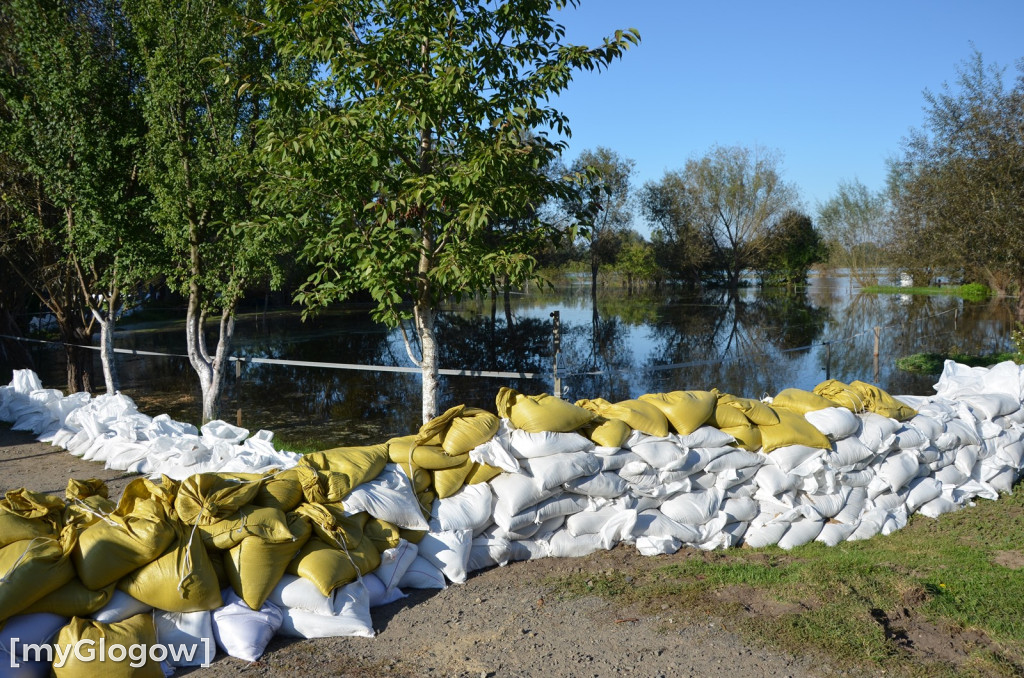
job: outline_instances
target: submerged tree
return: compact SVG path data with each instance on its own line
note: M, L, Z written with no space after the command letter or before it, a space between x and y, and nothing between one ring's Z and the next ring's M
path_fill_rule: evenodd
M315 64L314 76L303 81L278 81L275 95L300 94L293 121L267 128L264 159L267 171L266 204L290 208L289 220L305 241L301 254L316 270L296 296L311 312L366 289L375 301L374 319L402 329L410 359L422 369L422 415L425 421L437 414L438 346L433 322L441 300L489 288L493 277L521 281L533 275L536 247L560 233L533 208L550 198L569 199L576 189L565 177L539 172L561 153L565 144L550 137L551 132L568 135L568 118L547 102L566 88L577 70L601 70L639 40L635 31L619 32L596 48L563 44L564 32L551 15L561 1L512 0L504 3L459 1L444 3L421 0L361 0L307 4L273 0L267 3L269 20L262 32L284 53ZM498 240L491 239L493 221L511 216L520 220L515 228ZM412 317L418 351L402 323Z
M828 249L809 216L796 210L789 210L768 229L764 236L768 240L759 268L763 282L783 284L789 287L806 282L808 269L814 264L824 262L828 255Z
M1024 319L1024 62L1018 63L1018 78L1011 88L1003 83L1003 69L985 65L980 52L958 67L955 84L945 84L941 93L925 92L926 112L924 127L904 140L902 155L892 162L889 173L895 235L901 249L918 262L930 262L960 269L969 277L988 281L996 286L1013 288L1018 296L1018 315Z
M642 214L652 226L652 241L656 263L666 278L695 284L699 281L702 270L709 261L712 249L710 239L695 220L692 203L688 194L684 175L678 171L668 171L660 180L646 182L639 197Z
M858 180L840 181L834 195L818 206L818 221L829 249L831 265L848 269L851 276L864 286L877 281L877 271L879 267L891 262L891 254L886 250L892 238L887 215L887 203L884 195L872 192Z

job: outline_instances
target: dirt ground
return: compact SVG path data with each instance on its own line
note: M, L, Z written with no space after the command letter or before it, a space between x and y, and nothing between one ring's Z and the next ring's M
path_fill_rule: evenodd
M377 637L306 640L275 638L260 661L252 664L220 654L210 668L182 669L176 674L208 678L239 676L449 676L469 677L542 675L549 676L695 676L734 675L754 678L783 676L796 677L854 675L820 657L794 656L746 644L715 618L675 618L662 614L623 609L599 597L561 598L550 582L551 578L577 572L599 574L664 565L685 554L644 558L633 547L622 546L581 559L550 559L512 564L471 575L467 582L441 591L408 591L408 598L372 611ZM68 478L104 478L114 499L132 477L82 460L0 423L0 492L21 487L63 495ZM754 613L771 614L770 608L751 606Z

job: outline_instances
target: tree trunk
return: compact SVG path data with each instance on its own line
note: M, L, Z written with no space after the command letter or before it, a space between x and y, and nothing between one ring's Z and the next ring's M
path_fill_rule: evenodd
M434 326L434 311L429 303L422 300L416 303L415 326L420 342L422 353L421 367L422 375L422 420L425 424L436 416L438 409L437 400L439 388L437 341Z
M235 301L221 309L218 338L215 351L212 356L207 349L205 337L205 315L200 309L198 293L194 291L190 296L186 326L187 352L193 368L199 377L202 400L202 424L219 418L219 407L225 372L224 368L232 345L234 324Z
M91 349L85 347L92 341L88 329L80 326L61 327L62 340L65 348L67 379L67 389L68 393L85 392L91 392L93 382Z
M115 326L115 322L109 315L105 316L99 313L93 313L100 327L100 355L106 391L109 395L117 392L119 388L116 360L113 343L113 338Z

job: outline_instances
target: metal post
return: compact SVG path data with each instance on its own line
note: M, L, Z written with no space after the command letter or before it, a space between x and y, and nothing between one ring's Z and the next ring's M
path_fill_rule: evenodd
M561 379L558 372L558 359L560 352L561 331L560 324L560 311L551 311L550 316L553 321L552 333L553 347L553 371L554 395L557 399L562 397Z

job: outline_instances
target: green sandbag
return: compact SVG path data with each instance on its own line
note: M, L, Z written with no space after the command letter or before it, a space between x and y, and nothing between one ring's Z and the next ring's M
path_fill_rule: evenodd
M459 465L451 468L432 470L433 484L438 498L450 497L463 487L475 463L467 454L457 458L463 460Z
M174 504L179 519L185 524L209 525L229 517L243 507L251 503L259 491L262 481L262 476L257 474L200 473L190 476L180 483Z
M88 616L100 609L109 602L115 587L114 583L95 591L86 588L78 578L74 577L64 585L28 606L20 613L25 614L46 612L66 617L83 617Z
M288 516L288 524L291 540L275 543L270 543L256 536L248 536L224 555L223 564L226 577L236 594L241 598L254 610L259 610L287 570L290 563L312 535L311 525L306 517L293 513Z
M754 452L761 448L763 444L761 430L757 425L750 424L739 426L721 428L722 432L734 437L739 447L748 451Z
M317 503L331 503L340 501L355 487L378 476L390 460L386 443L372 446L360 447L342 447L304 455L296 468L307 501Z
M597 445L602 447L619 448L630 436L632 429L627 423L619 419L608 419L602 416L598 416L578 431Z
M471 485L490 481L502 473L503 469L491 466L485 463L473 463L464 481L464 485Z
M0 623L12 616L19 614L32 604L61 587L74 578L74 568L67 556L65 546L57 537L46 536L12 542L0 549Z
M372 542L364 536L354 545L347 545L344 550L338 543L329 544L318 537L311 537L288 566L288 573L294 574L314 583L323 595L329 596L334 589L349 584L357 578L357 574L362 575L372 572L380 565L380 554Z
M173 542L163 555L123 577L118 583L118 588L140 601L158 609L170 612L194 612L215 609L223 604L217 575L200 535L192 532L192 527L172 522Z
M772 399L772 407L776 409L785 409L800 414L805 414L809 412L833 407L837 405L816 393L796 388L786 388Z
M779 417L769 405L758 400L749 398L742 398L728 394L720 394L718 398L719 404L725 404L740 410L752 424L760 426L773 425L779 423Z
M58 632L55 642L59 647L79 648L79 652L72 651L61 665L55 662L52 673L58 678L94 678L99 675L105 678L164 678L160 663L150 657L150 650L157 642L155 623L152 613L142 613L121 621L108 624L75 617ZM110 653L112 646L120 646L126 649L125 656L117 662L118 656L111 657ZM143 648L142 654L133 648ZM102 647L104 654L100 654Z
M382 553L387 550L398 546L401 538L400 528L392 523L380 519L370 518L367 522L363 529L364 536L372 542L378 551Z
M292 511L304 500L299 474L295 467L282 471L274 471L266 474L258 492L252 501L253 505L276 508L285 513Z
M862 396L868 410L877 414L900 421L904 421L916 415L917 411L893 397L885 391L873 385L860 381L854 381L849 384L849 388Z
M596 414L558 398L545 394L530 396L524 395L513 389L506 387L501 387L496 397L497 412L501 417L510 419L516 427L532 433L547 432L573 432L593 419Z
M229 550L247 537L254 536L265 541L275 543L289 541L293 538L285 513L275 508L250 505L244 507L228 518L209 525L198 525L197 529L207 547L220 550Z
M827 437L805 419L802 415L780 408L777 412L780 420L779 424L759 427L761 434L763 452L768 453L780 447L792 445L802 445L815 448L826 449L831 449L831 443Z
M867 404L861 394L842 382L834 379L830 379L819 383L812 392L830 401L833 407L843 407L857 413L867 411Z
M714 393L707 391L675 391L667 393L640 395L639 400L655 405L666 417L669 422L680 435L688 435L707 422L713 413L717 403L717 398Z
M643 400L628 400L613 404L601 398L578 400L575 404L607 419L616 419L624 422L632 429L654 436L663 437L668 434L668 419L656 405Z
M445 453L452 456L462 455L491 439L497 431L500 421L497 416L482 409L460 405L450 409L423 425L415 438L418 445L440 445Z
M65 506L64 501L58 497L21 488L8 491L3 499L0 499L0 547L16 542L37 537L56 537L63 525L62 517Z

